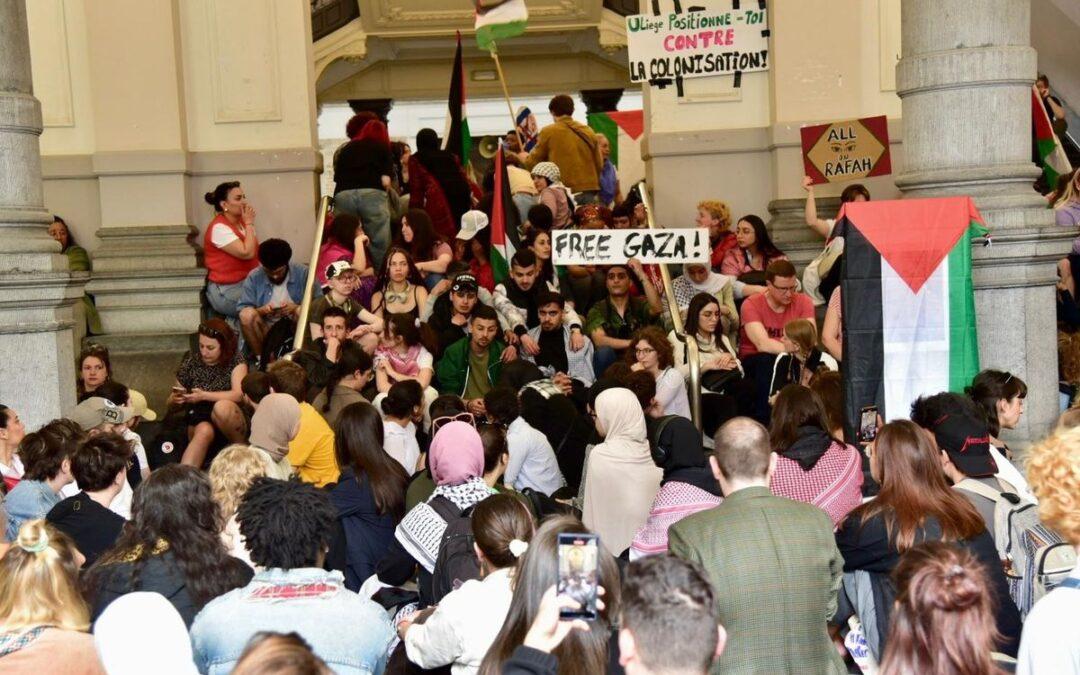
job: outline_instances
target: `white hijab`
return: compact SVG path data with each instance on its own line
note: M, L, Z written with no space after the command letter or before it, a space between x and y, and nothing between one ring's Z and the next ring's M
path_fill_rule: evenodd
M94 641L102 664L109 675L139 675L150 672L166 675L194 675L198 672L194 665L191 643L186 626L176 609L161 594L148 592L133 592L122 596L110 603L94 624Z
M583 524L598 534L611 552L616 556L629 547L638 528L646 522L662 477L662 471L652 460L648 442L644 415L640 404L630 389L614 388L602 392L596 399L595 406L598 422L605 432L604 442L594 447L589 455L585 481L583 508Z
M732 282L732 277L719 273L710 270L702 284L695 283L688 273L687 268L695 264L684 264L683 269L683 275L673 283L680 310L685 311L693 297L699 293L706 293L720 298L725 286ZM707 268L707 264L699 266Z

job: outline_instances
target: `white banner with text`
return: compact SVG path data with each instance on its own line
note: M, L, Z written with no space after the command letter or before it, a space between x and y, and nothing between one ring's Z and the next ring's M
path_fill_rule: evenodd
M558 265L605 265L626 263L630 258L635 258L644 264L656 263L660 264L699 263L708 264L710 253L708 228L685 228L681 229L565 230L552 230L552 263Z

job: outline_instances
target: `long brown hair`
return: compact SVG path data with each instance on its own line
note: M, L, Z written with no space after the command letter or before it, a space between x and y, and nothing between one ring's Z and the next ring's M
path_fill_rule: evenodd
M198 334L205 336L218 342L220 349L220 356L216 365L222 367L229 367L236 353L237 347L237 340L235 332L223 319L212 318L204 321L198 326Z
M397 521L405 514L405 493L409 477L402 466L384 451L384 430L382 418L372 404L360 401L349 405L342 409L334 429L336 458L339 466L352 468L358 483L366 477L372 491L379 514L390 515Z
M897 594L885 651L879 672L883 675L906 675L910 673L931 673L935 675L995 675L1001 672L995 665L991 656L999 636L995 628L994 597L986 591L990 584L986 569L971 552L953 545L932 541L915 546L904 554L894 571Z
M531 513L521 500L509 494L497 494L481 501L474 508L472 518L472 530L476 544L493 567L497 569L512 567L517 563L517 558L512 551L510 544L514 539L526 543L531 541L534 531L534 523Z
M543 593L558 582L558 534L563 533L584 533L589 532L580 521L570 516L551 517L537 530L527 551L520 560L513 581L513 595L509 611L503 625L484 658L479 671L480 675L500 675L503 665L523 640L537 614ZM559 659L558 675L589 675L606 672L610 631L620 610L620 579L614 559L601 541L598 558L598 582L605 588L604 609L588 631L572 631L552 653Z
M403 233L400 237L400 241L395 242L395 246L408 250L416 261L429 261L434 259L434 249L438 244L445 243L445 239L439 234L435 230L430 217L424 209L416 208L411 208L406 213L402 220L407 222L413 234L412 242L405 242Z
M792 446L797 439L799 427L808 426L819 428L826 432L831 431L827 427L827 416L817 395L807 387L795 384L789 384L781 389L774 404L770 428L770 443L773 450L781 454Z
M950 541L974 538L986 528L982 518L968 500L948 486L935 448L929 438L928 433L909 420L898 420L885 425L878 434L874 451L880 467L881 490L876 498L851 513L863 523L878 515L883 517L890 542L902 553L914 545L916 534L930 516L935 518L940 526L943 541Z

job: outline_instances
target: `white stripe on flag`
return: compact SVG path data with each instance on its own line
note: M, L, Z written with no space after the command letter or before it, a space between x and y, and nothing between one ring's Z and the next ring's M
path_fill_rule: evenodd
M909 418L911 402L919 396L948 391L950 374L949 283L947 258L945 258L916 295L883 257L881 262L883 349L883 380L886 421Z

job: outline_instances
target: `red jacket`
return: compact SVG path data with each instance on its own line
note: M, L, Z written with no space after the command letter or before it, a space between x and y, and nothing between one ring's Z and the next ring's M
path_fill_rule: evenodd
M246 238L242 227L232 225L223 214L218 214L205 230L203 246L204 252L204 264L208 271L208 281L225 285L239 283L243 281L251 270L258 266L258 261L256 257L246 260L234 256L212 244L211 234L215 225L219 223L229 227L242 242Z

